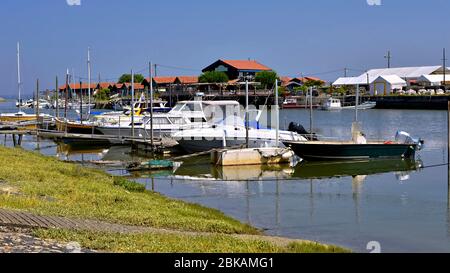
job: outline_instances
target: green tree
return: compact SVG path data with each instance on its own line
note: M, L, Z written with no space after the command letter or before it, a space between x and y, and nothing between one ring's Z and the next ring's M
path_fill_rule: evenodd
M118 83L131 83L131 74L123 74L119 79ZM134 82L137 83L142 83L144 80L145 79L143 75L141 74L135 74L134 77Z
M260 82L262 86L266 89L271 88L273 88L274 85L276 80L278 77L277 73L273 71L264 71L256 73L255 81L258 82Z
M309 80L305 82L304 85L308 87L320 87L324 85L324 82L319 80Z
M226 73L222 72L214 71L208 71L210 72L206 72L199 76L199 82L202 83L225 83L229 81L229 79Z
M102 89L98 91L97 92L94 96L94 98L98 101L105 101L109 100L110 96L110 89L106 88L107 89Z

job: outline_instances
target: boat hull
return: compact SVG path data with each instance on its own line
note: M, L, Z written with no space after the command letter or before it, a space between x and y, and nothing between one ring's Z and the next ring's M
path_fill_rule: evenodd
M176 139L181 148L187 152L192 153L203 152L215 149L232 148L246 145L246 139L238 138L226 138L226 145L224 145L224 141L221 139L212 139L200 138L198 139ZM275 147L276 147L276 140L250 139L249 144L249 148ZM281 148L285 146L280 143Z
M333 143L325 143L327 144L308 142L310 143L290 142L283 142L286 146L291 147L296 154L303 159L309 161L332 160L357 160L364 159L387 158L414 158L417 145L415 144L351 144Z

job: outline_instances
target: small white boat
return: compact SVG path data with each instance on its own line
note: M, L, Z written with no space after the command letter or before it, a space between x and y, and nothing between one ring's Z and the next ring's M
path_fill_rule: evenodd
M353 110L355 109L355 105L351 106L342 106L341 100L333 98L331 98L327 100L327 102L322 106L322 110L330 111L339 110ZM365 110L372 109L376 107L376 102L368 101L357 105L358 106L358 110Z
M322 105L322 110L332 111L333 110L340 110L342 109L342 105L340 100L338 99L333 98L329 98L323 106Z

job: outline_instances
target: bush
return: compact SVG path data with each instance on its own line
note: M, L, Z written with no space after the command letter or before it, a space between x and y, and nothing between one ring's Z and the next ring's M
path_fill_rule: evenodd
M110 90L108 89L102 89L98 91L97 92L94 96L95 99L99 101L104 101L109 100L110 94Z
M115 186L119 186L131 192L145 192L146 190L145 186L136 182L132 181L130 181L122 177L114 177L114 184Z
M202 83L225 83L229 81L229 79L226 73L222 72L214 71L208 71L210 72L206 72L199 76L199 82Z
M273 88L274 85L276 80L278 77L277 73L273 71L264 71L256 73L255 80L256 82L260 82L264 89L269 89Z

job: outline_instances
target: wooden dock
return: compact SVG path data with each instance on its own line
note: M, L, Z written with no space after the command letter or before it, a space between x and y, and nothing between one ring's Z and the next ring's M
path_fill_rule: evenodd
M0 130L0 135L11 135L16 146L17 144L15 140L17 135L19 137L19 141L18 145L21 145L21 140L24 135L31 135L63 142L67 144L96 144L105 143L123 145L134 145L143 149L148 150L152 149L151 145L152 139L126 136L118 136L94 134L76 134L57 131L39 130ZM154 139L153 141L154 149L159 149L174 146L176 143L169 140L159 139Z

